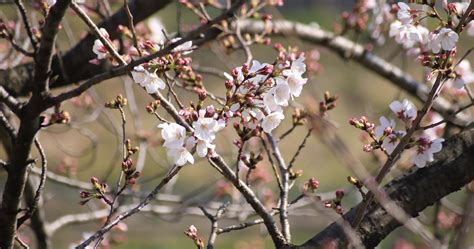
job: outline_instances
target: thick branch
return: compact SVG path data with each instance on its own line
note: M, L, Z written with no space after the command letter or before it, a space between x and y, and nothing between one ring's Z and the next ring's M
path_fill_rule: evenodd
M58 59L55 55L51 66L52 76L59 76L56 81L51 83L51 88L59 87L75 83L111 69L109 65L105 63L101 65L94 65L88 62L96 57L92 51L93 44L96 37L92 34L88 34L85 38L80 41L77 45L64 55L61 59L64 67L65 72L61 72L61 67ZM16 96L21 95L25 95L29 93L33 84L33 73L34 63L30 62L19 66L12 69L0 70L0 85L6 88L12 94ZM142 21L157 11L165 7L172 0L156 0L152 1L144 0L136 0L130 2L129 6L134 19L135 24ZM121 8L119 11L99 25L107 30L112 40L117 39L120 35L117 29L118 25L128 25L128 18L125 9Z
M336 53L346 58L357 62L369 70L381 76L423 102L426 102L430 89L426 86L416 81L408 74L399 68L374 54L364 49L364 47L344 37L338 36L331 32L325 31L318 27L289 21L275 21L272 25L273 34L283 36L287 35L296 36L305 41L325 47ZM460 114L455 118L451 115L456 111L456 107L451 106L445 99L438 97L434 103L433 109L441 114L449 120L459 125L466 125L470 123L470 120L462 119ZM253 33L262 33L265 29L264 23L260 21L255 21L245 20L240 23L242 32Z
M429 166L412 171L406 175L400 176L386 185L384 189L388 196L404 209L406 213L414 217L421 211L443 197L459 189L474 179L474 164L471 163L474 159L474 130L469 130L454 136L444 143L444 149L436 155L436 161ZM364 245L368 248L372 248L379 244L386 236L401 225L396 219L392 217L377 203L373 203L369 207L365 216L357 232ZM343 232L341 227L335 222L301 246L296 246L293 248L320 248L326 243L333 241L337 242L339 247L343 247L348 241ZM344 215L345 219L350 222L354 219L359 206L356 206Z
M63 17L71 0L60 0L51 8L42 29L42 38L38 52L35 61L35 69L34 76L35 84L33 96L20 114L20 126L18 132L18 136L13 147L13 154L2 198L2 203L0 209L0 242L0 248L7 249L13 248L13 243L17 226L17 216L20 205L20 203L27 180L27 167L29 164L28 158L31 150L31 146L35 136L40 127L39 113L42 111L43 93L47 92L48 84L48 77L50 69L52 52L60 22Z

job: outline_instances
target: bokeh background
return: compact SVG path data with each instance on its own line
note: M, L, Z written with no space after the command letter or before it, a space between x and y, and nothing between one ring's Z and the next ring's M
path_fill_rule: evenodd
M120 118L117 111L99 108L106 101L113 99L118 94L124 94L123 83L132 84L128 78L110 80L97 86L94 92L70 102L62 107L71 114L72 121L70 125L56 125L41 132L40 139L45 146L51 171L86 181L93 175L106 180L112 187L120 172L120 154L116 154L119 141L114 125L119 124ZM388 113L388 104L394 99L412 98L387 81L351 61L347 61L324 48L304 43L294 37L274 39L286 45L298 46L303 51L319 50L322 69L316 74L307 75L310 79L297 103L305 103L309 100L321 101L324 91L338 94L340 98L337 108L330 112L330 118L339 128L338 133L354 153L370 171L376 170L380 164L371 155L363 152L360 132L349 126L348 119L355 116L366 115L372 121L378 123L378 116ZM126 233L115 233L120 243L113 244L111 248L194 248L193 242L182 234L193 223L203 238L207 240L210 224L206 218L193 216L180 217L178 207L175 215L162 217L141 213L127 220L128 229ZM319 191L326 192L351 188L345 177L352 174L316 136L311 136L296 163L294 168L304 170L304 175L297 181L290 196L295 197L300 193L302 184L310 177L314 177L320 181ZM138 188L143 191L152 189L159 181L160 177L169 167L165 153L160 146L156 118L146 113L145 107L152 99L138 87L133 85L143 125L143 130L135 130L132 125L134 117L127 110L127 136L134 138L138 135L147 136L150 147L142 177ZM287 0L284 7L267 10L276 18L283 18L304 23L315 23L328 30L332 30L334 23L340 21L340 12L352 8L354 1ZM205 161L200 161L183 169L170 193L186 196L195 204L212 200L220 175ZM79 205L79 190L48 181L46 185L44 208L49 222L66 214L86 212L102 207L100 203L93 201L84 206ZM245 230L219 235L215 248L273 248L271 240L265 233L263 227L257 226ZM244 52L225 54L218 44L211 44L198 50L191 55L196 64L229 72L232 68L245 62ZM298 244L304 242L339 217L329 210L316 216L291 216L293 243ZM384 58L392 57L391 62L404 69L421 81L424 70L402 52L392 56L400 47L388 40L382 48L375 48L375 53ZM66 248L73 242L80 241L84 233L95 231L100 225L99 221L93 223L65 226L52 237L55 248ZM71 14L67 20L73 33L61 32L59 45L65 50L77 41L87 28ZM291 158L306 133L306 127L300 127L279 145L287 161ZM401 227L391 234L381 243L380 248L391 248L402 239L423 248L421 240ZM167 8L160 11L153 18L160 21L171 35L176 29L176 4L170 4ZM229 161L235 160L236 150L232 143L234 133L230 130L218 136L218 151L226 155ZM263 62L272 62L277 55L271 47L257 45L252 47L254 58ZM223 80L214 76L204 74L204 82L207 88L219 93L224 93ZM343 205L347 210L359 200L358 192L352 191L344 198ZM184 25L194 23L197 19L187 11L183 11ZM462 205L464 194L460 192L448 197L452 202ZM185 103L196 98L188 92L177 90ZM273 133L280 134L287 130L291 124L288 119ZM424 221L431 222L434 212L430 207L424 214ZM15 15L14 9L4 5L1 10L7 15ZM460 47L466 50L473 39L463 39ZM236 220L222 220L221 226L235 224ZM5 172L0 171L0 189L5 179ZM396 168L393 175L401 174L406 168ZM120 6L119 1L111 1L113 9ZM275 181L267 185L276 191ZM91 143L91 137L96 140L97 144ZM25 229L25 235L31 234ZM419 102L412 99L419 107Z

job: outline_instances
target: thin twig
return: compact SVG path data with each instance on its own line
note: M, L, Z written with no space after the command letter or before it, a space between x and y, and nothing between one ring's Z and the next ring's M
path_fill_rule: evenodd
M288 203L289 181L289 171L286 165L278 147L277 143L273 137L270 133L265 133L266 137L270 144L273 151L273 154L276 160L279 170L281 178L282 189L280 192L280 204L279 209L280 221L282 228L282 232L285 239L288 244L291 241L290 226L288 219Z
M20 0L15 0L15 4L16 4L20 12L23 22L25 26L26 31L31 43L34 50L36 54L36 52L38 48L38 43L35 38L32 32L31 24L28 18L25 7L23 4L24 3Z
M145 199L132 209L121 214L106 226L97 231L91 236L86 240L76 247L76 249L84 249L93 241L101 237L120 222L138 212L155 199L156 195L161 191L162 187L166 185L183 167L178 167L174 166L170 171L166 177L157 185L153 191L149 193Z
M140 47L139 46L136 33L134 26L133 16L131 12L128 4L128 0L124 0L124 7L125 11L127 14L127 16L129 24L129 28L132 34L133 42L135 48L137 49L138 53L139 56L142 57L142 52Z
M296 160L296 159L299 155L302 149L305 147L307 140L311 134L312 130L313 129L308 129L308 131L304 138L302 142L299 146L296 152L290 161L288 165L288 170L290 170L293 166L293 165Z
M283 191L283 186L281 182L280 174L279 174L276 166L271 155L271 153L263 137L260 137L260 140L265 151L266 151L268 159L272 167L272 171L273 171L280 191Z
M36 210L43 191L46 182L47 168L47 158L44 150L41 144L37 138L33 141L40 155L41 159L41 170L40 181L36 190L34 198L33 203L30 204L28 210L23 216L18 219L17 224L17 228L18 228L26 221L31 218L33 214Z

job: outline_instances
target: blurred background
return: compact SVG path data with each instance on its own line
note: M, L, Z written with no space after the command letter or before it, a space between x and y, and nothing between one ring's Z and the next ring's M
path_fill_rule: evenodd
M118 111L102 108L104 102L114 99L117 94L125 94L124 84L132 84L143 127L138 130L134 128L134 117L127 109L127 134L135 145L138 137L145 137L149 148L143 173L135 190L146 191L154 188L170 165L162 148L156 118L145 111L145 107L152 99L128 78L118 78L100 84L94 90L66 104L63 108L71 114L71 123L67 125L56 125L43 130L39 137L46 150L50 171L87 182L92 175L104 180L113 187L120 172L120 127L120 117ZM340 96L336 109L330 112L329 117L338 128L338 133L349 147L354 155L362 161L369 171L374 172L380 167L380 161L371 154L362 151L361 133L348 124L348 118L364 115L378 125L378 117L389 114L388 105L393 99L410 98L419 108L421 104L387 81L361 67L356 63L346 60L324 48L301 42L296 38L274 38L285 46L297 46L308 55L316 49L321 67L317 73L308 74L309 80L297 102L301 104L322 100L325 90ZM115 231L113 248L194 248L193 242L182 233L192 224L196 226L201 237L207 240L210 224L206 218L201 216L180 216L182 206L176 205L175 214L160 217L145 213L140 213L127 220L128 232ZM297 179L290 196L298 196L306 179L314 177L320 182L319 193L334 192L339 189L352 189L346 179L351 173L332 152L318 138L317 134L310 137L295 164L295 170L303 170L303 176ZM230 196L216 197L222 178L206 161L198 161L193 165L188 165L181 172L172 189L166 189L165 193L184 196L188 199L184 205L199 205L211 201L229 200ZM316 24L329 31L333 30L334 24L340 21L340 12L352 9L354 1L332 0L286 0L283 8L265 10L274 15L274 19L286 18L293 21ZM84 206L79 205L79 190L48 181L46 185L44 209L49 222L67 214L86 212L105 207L95 199ZM203 47L191 54L194 64L200 67L211 67L227 72L246 61L242 50L228 55L215 43ZM272 242L262 226L255 227L218 236L215 248L272 248ZM309 239L337 218L337 214L331 210L324 210L318 214L291 216L293 243L299 244ZM374 52L383 58L390 58L392 63L404 69L421 82L424 69L403 52L392 54L401 48L388 38L383 48L376 48ZM80 241L84 235L98 229L101 223L97 221L85 224L69 225L57 231L53 238L54 248L67 248L71 243ZM391 234L380 244L379 248L425 248L420 239L402 227ZM163 25L169 35L176 31L176 4L171 4L142 25ZM84 35L86 28L78 19L71 15L67 19L73 34L60 33L60 45L64 51ZM218 135L217 151L226 157L228 161L234 163L237 150L232 144L235 135L231 128ZM308 129L303 125L279 144L286 161L290 160ZM251 47L255 59L264 62L272 62L278 54L270 47L258 45ZM219 95L224 93L224 79L203 73L205 87ZM356 191L350 191L343 200L343 207L348 210L361 199ZM272 190L273 194L266 192L267 196L277 197L275 181L255 186L258 192ZM273 134L281 134L291 127L291 110L287 110L287 120ZM447 198L454 203L462 206L464 194L461 190ZM185 103L197 100L193 94L177 89L178 94ZM183 10L184 27L197 22L195 16ZM432 222L434 214L430 207L423 214L423 222ZM4 15L16 15L13 6L1 5ZM397 175L408 169L407 165L403 163L392 174ZM231 225L239 221L223 219L219 226ZM464 39L459 47L467 48L474 40ZM5 172L0 171L0 188L4 187ZM270 165L262 162L263 171L271 172ZM114 9L120 7L120 1L111 1ZM352 35L348 33L347 38L354 39ZM23 234L28 235L29 231L25 229ZM441 230L444 234L450 231Z

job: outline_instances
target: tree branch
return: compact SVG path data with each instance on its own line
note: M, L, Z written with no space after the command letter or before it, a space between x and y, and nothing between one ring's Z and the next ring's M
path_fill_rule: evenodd
M40 127L40 120L39 115L43 110L44 95L48 90L48 80L51 62L52 50L60 23L71 0L60 0L51 8L42 29L42 38L38 52L35 58L35 63L33 95L28 104L20 112L20 125L17 138L13 147L13 151L7 179L5 185L2 198L2 204L0 208L0 242L0 248L5 249L9 249L13 247L14 240L17 227L17 215L27 180L27 167L30 163L28 159L30 154L32 144L37 132Z
M450 193L456 191L474 179L474 164L471 163L474 159L474 130L469 130L454 136L447 140L443 146L443 150L436 155L436 161L429 166L417 169L410 172L393 180L384 186L384 190L387 194L396 204L404 209L407 214L416 217L418 213ZM386 236L401 225L396 219L392 217L377 203L372 203L367 210L367 212L357 232L363 244L368 248L372 248L379 244ZM307 249L312 248L319 248L327 242L335 241L340 249L349 242L345 236L340 226L335 222L318 234L300 246L293 246L293 248ZM354 219L359 206L356 206L344 215L344 219L350 222Z
M90 33L62 57L64 71L62 70L57 55L53 59L51 69L51 77L59 76L55 81L51 83L51 88L56 88L76 83L111 69L110 65L106 63L99 65L95 65L88 62L96 56L92 51L93 43L96 38L94 34ZM13 96L26 95L32 90L31 87L34 83L33 78L33 73L34 63L30 62L11 69L4 70L0 70L0 85L7 89ZM129 7L131 12L134 17L134 23L137 24L150 16L157 11L162 9L172 2L171 0L156 0L152 1L146 0L135 0L130 2ZM120 25L128 26L128 20L127 12L123 7L112 16L97 26L104 28L108 31L111 40L116 39L121 36L116 28Z
M367 69L381 76L418 99L422 102L426 102L430 89L426 86L418 82L399 68L374 54L364 49L364 47L346 38L334 34L317 27L289 21L274 21L271 27L273 31L272 35L285 36L289 35L298 37L304 41L319 45L327 48L334 52L339 54L345 58L352 60L359 63ZM432 108L455 124L465 126L472 122L461 115L453 116L452 114L456 111L456 107L450 105L448 101L438 96ZM253 33L262 33L265 29L264 22L258 21L243 20L240 24L242 32Z

